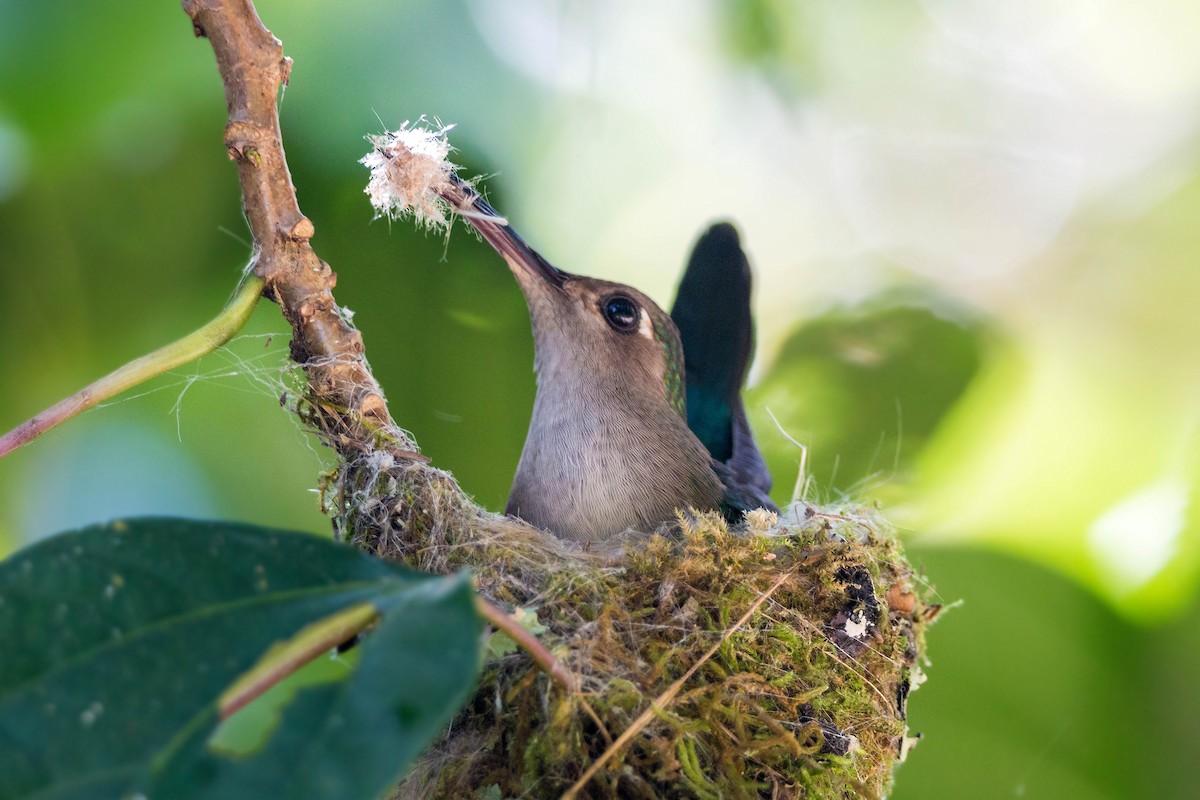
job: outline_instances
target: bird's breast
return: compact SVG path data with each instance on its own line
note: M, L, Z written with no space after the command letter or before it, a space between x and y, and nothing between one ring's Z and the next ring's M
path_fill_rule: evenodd
M603 541L630 529L651 530L673 518L677 507L717 508L724 488L712 469L709 455L680 417L670 409L612 409L599 402L549 403L540 393L506 511L575 541Z

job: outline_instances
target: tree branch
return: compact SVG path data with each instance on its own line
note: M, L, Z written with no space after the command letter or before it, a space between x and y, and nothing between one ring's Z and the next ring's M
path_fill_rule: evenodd
M283 55L281 43L262 25L251 0L184 0L182 6L193 22L195 33L210 40L224 87L229 120L223 141L232 160L237 161L244 209L255 243L254 273L265 281L264 295L278 303L293 330L291 357L306 370L319 430L344 457L380 446L400 458L422 462L414 442L391 421L382 391L365 362L361 335L349 322L331 295L337 276L315 253L310 244L315 226L300 211L282 145L277 109L277 95L288 80L292 61Z

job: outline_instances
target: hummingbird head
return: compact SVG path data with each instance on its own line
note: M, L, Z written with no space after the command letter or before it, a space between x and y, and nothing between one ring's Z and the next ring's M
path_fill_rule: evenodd
M612 397L652 398L650 402L664 402L686 420L683 369L683 352L679 334L669 315L642 292L619 283L575 275L552 266L507 225L476 224L477 228L505 260L521 288L529 308L535 339L535 365L541 387L555 387L556 391L579 392L592 388Z
M678 508L714 509L720 507L725 487L714 468L710 453L687 425L683 349L678 330L669 316L644 294L625 285L571 274L555 268L525 243L481 198L475 198L468 221L505 260L524 294L532 321L538 387L528 433L505 512L577 541L606 541L630 529L647 531L673 519Z

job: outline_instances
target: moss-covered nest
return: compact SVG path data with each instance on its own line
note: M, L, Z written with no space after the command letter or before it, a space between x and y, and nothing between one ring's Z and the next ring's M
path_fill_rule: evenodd
M515 614L577 679L576 691L565 690L502 634L493 634L477 694L396 791L397 798L555 798L566 795L600 758L604 764L575 789L579 798L809 798L883 796L909 743L905 710L908 691L920 682L924 628L937 608L926 605L892 530L873 508L819 508L800 503L782 519L760 511L732 529L716 514L681 514L677 525L649 534L630 537L602 552L575 547L547 534L477 508L445 472L379 451L352 462L331 477L327 494L345 538L372 552L436 573L471 568L481 593Z

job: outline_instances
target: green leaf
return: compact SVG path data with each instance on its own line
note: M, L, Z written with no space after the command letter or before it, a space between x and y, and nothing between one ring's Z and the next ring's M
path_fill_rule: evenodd
M303 688L345 680L357 664L361 648L355 647L343 653L333 652L309 662L279 682L231 716L226 716L209 740L209 745L215 749L230 754L250 755L257 751L278 727L283 710L293 701L298 691Z
M463 579L441 580L385 563L351 548L309 535L224 523L145 519L71 532L43 541L0 564L0 798L116 797L181 731L199 731L215 713L216 699L274 643L289 638L315 621L364 603L399 611L407 602L419 606L432 595L461 591ZM459 613L453 620L442 620L477 633L480 624L474 613L464 614L461 601L453 606ZM419 662L436 648L393 656ZM311 731L287 729L290 707L280 733L306 738ZM447 704L451 698L430 696L429 702ZM407 601L405 591L414 591L420 601ZM383 627L402 624L390 617Z
M913 291L880 296L853 308L835 309L800 326L784 343L763 380L748 393L747 406L759 444L775 478L777 499L788 500L802 455L798 447L778 432L772 414L784 431L808 447L806 468L818 489L836 498L837 489L886 497L902 493L896 484L951 408L955 406L979 368L985 338L977 320L941 297Z
M489 659L502 657L517 652L519 647L516 641L507 633L501 630L496 630L488 638L484 653L485 657ZM548 629L540 622L535 609L519 607L514 610L510 616L523 628L536 636L540 635Z
M465 699L478 673L481 624L476 612L470 578L465 574L441 581L431 581L404 591L387 610L383 621L362 645L361 661L350 680L303 689L284 711L281 727L260 752L247 759L213 750L208 743L217 722L215 706L210 712L206 725L187 736L178 746L167 751L141 791L148 797L254 799L268 796L278 798L376 798L396 782L406 766L442 728Z

